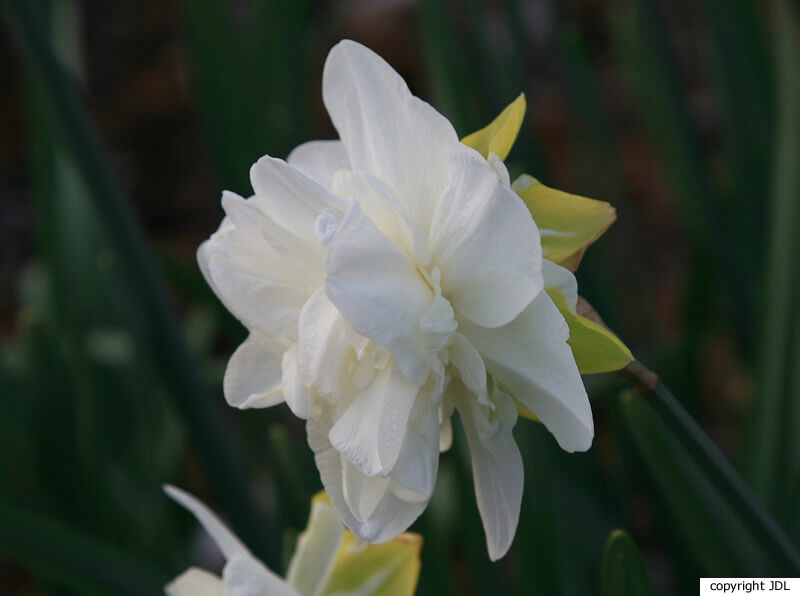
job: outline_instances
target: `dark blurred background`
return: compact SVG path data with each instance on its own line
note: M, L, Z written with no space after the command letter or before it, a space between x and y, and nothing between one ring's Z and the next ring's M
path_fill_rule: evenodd
M4 22L0 50L6 80L0 88L0 401L0 590L3 594L146 593L193 563L220 565L186 513L164 497L159 485L168 481L192 491L214 507L273 569L282 572L297 533L305 526L310 496L321 488L302 426L283 405L267 411L237 411L225 406L220 387L225 362L246 333L204 285L193 256L197 245L219 225L222 188L249 195L248 168L263 153L282 157L303 140L336 137L321 102L321 72L327 50L342 37L358 40L379 53L404 77L413 91L450 118L461 136L485 125L522 91L528 98L527 118L508 163L512 176L526 172L559 189L611 202L619 219L584 258L578 276L581 291L637 356L659 374L737 466L790 534L800 538L800 313L798 259L800 208L800 56L795 4L784 0L492 0L258 1L54 0L38 2L52 41L104 141L105 156L134 211L156 265L158 290L176 307L198 386L210 387L196 413L166 370L159 332L138 333L152 318L128 276L125 256L102 215L49 95L14 42L20 26ZM464 436L443 458L436 495L414 530L425 534L419 594L591 594L597 591L604 540L615 526L626 529L638 543L657 593L695 593L698 576L742 576L780 572L651 411L627 411L617 398L625 385L611 374L586 378L593 401L597 437L590 453L562 454L546 431L522 419L516 432L528 474L520 524L512 552L498 564L489 564L474 498Z

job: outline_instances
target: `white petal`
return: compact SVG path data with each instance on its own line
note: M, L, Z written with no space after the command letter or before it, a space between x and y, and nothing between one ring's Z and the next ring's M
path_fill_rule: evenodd
M426 500L419 502L408 502L397 496L395 490L387 490L376 507L371 517L365 521L357 520L344 498L343 479L345 466L352 466L328 441L329 425L322 418L308 420L307 429L309 444L314 452L317 465L323 485L334 507L346 526L363 540L375 543L387 542L406 530L424 510L427 504ZM361 473L354 469L348 473ZM390 482L389 489L394 487Z
M266 336L254 331L248 337L236 350L229 361L224 375L223 386L225 398L230 405L241 409L270 407L283 401L281 363L283 355L289 344L283 339Z
M304 143L293 149L287 158L287 163L299 170L329 192L332 191L332 183L334 174L341 169L350 170L350 163L344 145L340 140L317 140Z
M243 229L236 226L230 217L225 217L218 230L206 241L202 243L197 252L198 263L204 276L216 293L220 293L208 269L208 263L214 255L220 255L236 263L237 267L253 276L266 279L276 284L305 288L309 285L309 276L321 281L322 273L322 263L318 256L311 260L307 259L308 251L300 255L290 253L280 246L283 254L276 248L280 243L267 240L261 230L254 234L253 225ZM263 219L268 216L258 215Z
M422 229L427 229L432 208L447 183L448 175L443 149L447 143L458 143L458 138L451 124L430 105L412 95L402 78L379 56L360 44L345 39L329 52L323 75L323 100L332 120L347 150L353 170L371 172L388 184L404 204L412 220Z
M334 507L345 525L351 529L359 524L347 504L344 496L343 479L343 466L346 461L341 455L331 444L328 438L332 423L327 419L331 416L319 416L307 420L306 427L308 443L315 455L315 459L322 483Z
M300 309L310 294L309 290L268 279L241 267L239 263L221 254L212 254L207 261L207 268L217 294L226 307L250 330L256 330L268 335L278 335L288 338L297 338L297 320Z
M374 514L377 507L385 495L391 481L389 477L375 476L367 476L348 461L343 464L343 492L345 501L356 520L362 523L367 522Z
M350 405L332 427L329 438L334 447L349 461L365 474L372 476L379 474L387 475L394 467L402 447L410 414L419 388L408 380L397 366L390 365L381 370L367 387L356 395Z
M391 472L392 488L397 495L407 501L428 501L433 493L437 473L440 448L438 408L434 407L433 401L429 395L423 394L417 398L401 451L395 466Z
M522 495L524 474L521 455L511 433L517 417L515 405L510 397L496 390L492 398L496 406L494 410L479 404L474 396L464 393L456 402L469 443L477 502L486 535L490 559L494 561L505 555L513 541L518 522Z
M258 560L247 554L238 554L230 559L223 569L224 596L299 596L297 592L276 574L267 568Z
M439 448L440 452L444 452L450 449L452 445L453 435L451 419L449 417L440 423L440 428L439 435L440 439Z
M462 145L449 148L448 154L453 179L436 207L430 231L430 248L433 261L442 271L442 290L459 314L484 327L496 327L508 323L522 311L543 287L541 272L541 249L538 231L526 206L514 192L502 185L492 167L474 150Z
M169 596L223 596L223 583L221 578L205 570L197 568L190 568L165 586L165 593Z
M569 332L566 322L545 292L541 292L517 319L500 328L488 329L464 322L460 328L482 355L490 373L511 392L515 399L534 413L554 435L561 447L567 451L585 451L590 447L594 434L590 404L570 348L566 342Z
M427 234L411 221L405 209L393 192L383 181L368 173L343 171L338 172L334 178L334 189L339 196L356 198L362 211L383 234L408 253L417 264L427 266L430 262Z
M305 419L310 418L312 411L312 399L311 390L305 383L299 370L297 356L298 344L292 344L290 348L283 354L282 366L283 397L289 407L294 414L300 418Z
M413 383L422 384L427 376L430 366L428 351L419 331L420 319L433 300L433 294L405 252L383 235L365 215L355 202L341 224L328 249L326 260L326 292L328 297L358 332L384 345L392 354L401 368Z
M451 419L453 413L455 409L455 405L451 395L452 387L448 384L454 382L450 379L444 389L441 403L439 407L440 441L440 452L448 450L451 446L453 437L453 433ZM457 383L456 387L463 388L463 383Z
M461 380L468 390L475 394L484 405L489 405L487 390L487 379L485 366L481 355L463 334L457 332L452 334L452 342L449 352L450 361L458 371Z
M312 259L308 250L288 251L279 240L272 242L267 238L268 234L256 223L249 223L250 219L261 221L268 227L278 228L274 223L268 223L269 218L247 201L228 197L226 202L237 215L237 220L249 221L243 228L237 227L231 217L226 217L216 232L198 248L197 257L203 275L225 306L250 329L258 329L268 335L281 335L287 337L296 337L296 320L299 309L311 293L310 287L322 285L322 253ZM291 235L284 230L283 235Z
M429 499L413 500L406 500L401 495L403 489L391 481L389 487L370 519L360 523L351 530L361 539L372 543L379 544L390 541L406 530L420 516L427 506Z
M270 205L257 196L247 199L228 191L223 191L222 205L227 217L237 229L244 233L251 235L257 242L266 243L282 257L288 266L304 266L311 262L321 259L322 254L319 246L313 237L300 237L288 229L276 223L268 213Z
M263 211L269 214L274 221L301 238L314 238L314 224L318 216L326 210L343 210L342 202L309 177L280 159L264 156L251 167L250 174L251 183L256 194L256 198Z
M216 294L217 290L208 270L208 262L211 255L224 249L223 248L219 239L235 230L233 223L225 216L219 226L216 232L213 233L210 238L201 243L196 252L196 260L203 276L206 281ZM273 258L278 256L273 254Z
M346 363L350 350L346 323L337 309L328 299L323 289L319 289L309 300L302 309L299 319L299 338L297 346L297 362L303 382L308 385L314 385L321 394L329 394L333 391Z
M250 555L249 551L239 540L220 520L207 506L188 493L171 485L164 485L163 488L167 495L192 513L198 521L213 539L227 561L238 554Z
M505 187L510 188L511 185L508 171L502 159L494 152L490 152L487 160L494 170L501 184Z
M546 288L556 287L566 298L568 307L570 311L575 312L578 296L577 282L573 273L567 269L544 258L543 263L543 270L544 284Z
M324 584L335 561L346 530L334 509L316 498L312 500L312 509L306 531L300 534L295 551L289 564L286 580L288 584L303 595L316 594Z

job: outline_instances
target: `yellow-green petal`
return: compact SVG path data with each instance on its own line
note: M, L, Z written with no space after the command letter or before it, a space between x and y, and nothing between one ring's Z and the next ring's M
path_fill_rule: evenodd
M361 541L351 532L345 529L332 506L328 495L323 491L313 496L311 514L307 528L300 536L297 548L290 563L287 578L288 583L301 594L339 595L344 594L361 594L365 596L413 596L416 587L420 570L420 560L419 555L422 542L421 536L411 533L405 533L384 544L376 545Z
M376 545L363 542L352 533L347 532L337 553L325 594L330 595L348 593L368 594L375 596L414 596L420 570L420 559L419 555L422 543L422 536L412 533L404 533L387 543Z
M543 253L546 258L572 271L576 270L586 248L604 233L616 218L616 211L609 203L575 195L548 187L529 175L522 175L511 185L528 207L541 232Z
M305 531L299 536L296 548L289 565L286 582L301 594L316 594L326 581L333 557L339 548L346 530L332 506L326 493L322 490L312 498L310 517Z
M495 153L502 160L506 159L515 141L521 127L526 109L526 102L524 94L521 94L510 104L487 126L463 138L461 142L479 151L487 160L490 153Z
M615 371L623 368L633 360L633 356L629 349L609 330L589 319L571 311L568 306L566 298L562 292L555 288L545 288L548 294L564 317L569 327L570 335L567 341L571 348L577 365L581 374L589 374Z

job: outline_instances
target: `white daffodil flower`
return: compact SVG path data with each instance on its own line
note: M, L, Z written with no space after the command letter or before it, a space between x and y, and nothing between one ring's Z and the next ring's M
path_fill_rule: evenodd
M403 534L387 544L376 546L362 542L343 527L324 492L313 497L308 527L300 536L285 580L270 570L250 552L208 507L191 495L173 486L163 487L169 496L192 513L218 546L226 561L221 577L202 569L191 567L165 586L167 596L369 596L375 594L392 594L398 596L410 596L414 593L420 570L421 537L415 534Z
M434 488L440 450L449 447L451 413L458 411L469 440L477 499L492 560L502 557L511 545L519 516L523 478L522 459L512 436L517 404L540 419L566 451L586 451L594 435L589 402L567 340L570 329L545 289L540 233L522 199L510 188L505 167L497 156L485 156L461 142L448 120L410 92L402 78L374 52L349 40L332 48L323 71L323 99L341 140L308 142L296 148L285 161L266 156L249 171L255 195L247 199L225 192L222 201L226 216L217 232L198 249L198 260L206 279L229 310L249 329L250 335L231 357L224 379L225 399L238 408L267 407L285 401L296 415L307 420L307 433L326 492L346 525L362 539L378 543L390 540L408 527L426 507Z

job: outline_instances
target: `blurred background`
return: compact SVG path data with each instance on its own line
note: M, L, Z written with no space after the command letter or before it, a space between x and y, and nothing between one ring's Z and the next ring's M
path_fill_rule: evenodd
M800 540L800 56L796 5L788 0L340 0L114 0L50 0L37 3L50 40L102 139L101 152L76 137L91 126L57 108L70 90L35 70L21 19L5 19L0 47L5 76L0 93L0 592L4 594L147 594L193 563L218 570L222 562L189 515L165 497L160 486L168 481L196 494L216 510L269 566L282 573L320 483L302 424L285 406L240 412L225 405L220 386L226 360L246 334L207 288L194 261L195 248L220 224L222 188L249 195L248 168L263 153L282 157L303 140L336 137L321 102L321 72L327 50L341 38L357 39L381 54L406 80L413 91L446 115L462 136L482 127L522 91L529 110L508 164L512 174L529 173L551 186L610 202L618 209L618 221L587 253L578 272L581 292L640 359L655 370L731 459L795 541ZM517 537L508 557L491 565L475 503L465 437L460 431L442 460L434 501L412 529L425 535L418 594L594 594L599 590L604 542L613 528L624 528L637 543L656 594L696 593L698 576L781 575L772 553L764 552L663 423L641 400L620 399L625 385L611 374L587 377L598 435L588 454L566 455L542 427L521 419L515 431L525 461L526 485Z

